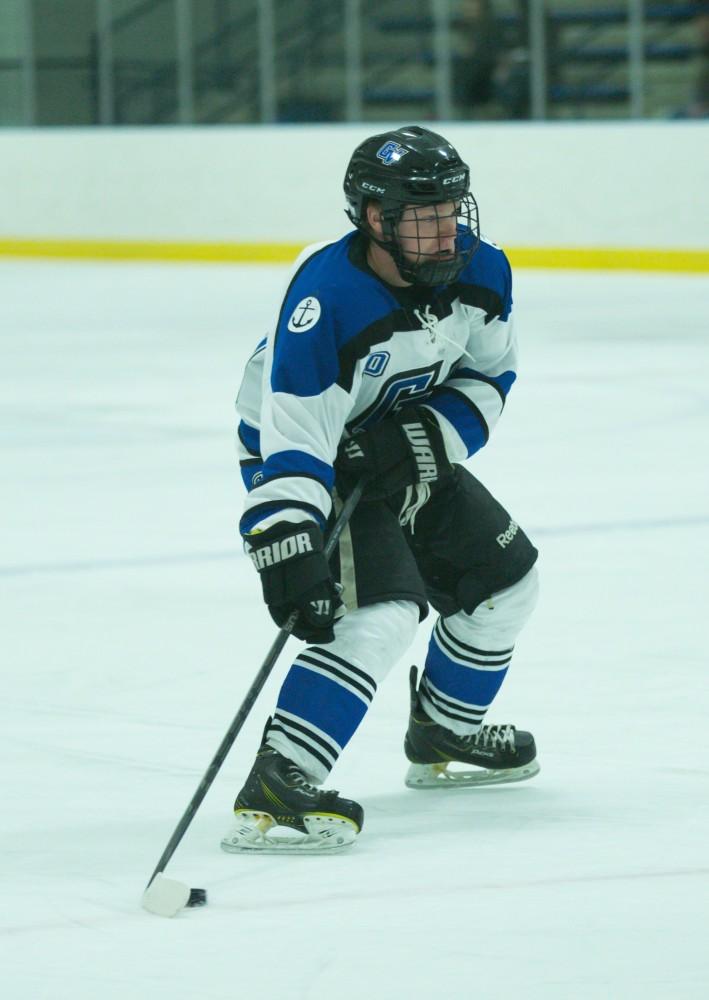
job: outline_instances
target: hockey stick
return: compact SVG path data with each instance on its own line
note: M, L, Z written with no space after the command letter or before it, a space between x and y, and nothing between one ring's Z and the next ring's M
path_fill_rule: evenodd
M206 891L202 889L192 889L177 880L165 878L163 873L218 773L288 639L297 621L299 612L294 610L279 632L199 785L163 852L147 885L142 898L142 906L152 913L163 916L174 916L186 906L196 906L206 904ZM324 547L324 554L328 560L332 555L340 537L362 495L365 483L363 478L346 499Z

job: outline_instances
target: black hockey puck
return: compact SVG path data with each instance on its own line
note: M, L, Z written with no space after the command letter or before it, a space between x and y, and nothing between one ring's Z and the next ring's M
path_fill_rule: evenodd
M187 903L187 907L197 907L206 905L207 901L207 893L205 889L201 888L190 888L190 895Z

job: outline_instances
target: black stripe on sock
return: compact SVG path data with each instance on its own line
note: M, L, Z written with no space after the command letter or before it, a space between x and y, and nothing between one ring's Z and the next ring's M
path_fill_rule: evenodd
M326 752L331 755L333 759L333 763L337 760L339 753L325 739L318 734L314 732L305 724L293 720L282 715L277 710L274 714L274 721L277 721L282 727L286 728L291 727L307 736L321 747Z
M483 660L467 655L467 653L458 651L453 644L441 630L436 630L436 639L444 650L456 659L473 665L489 667L503 667L508 666L511 661L511 657L504 660Z
M435 705L436 710L442 715L451 720L462 722L466 724L475 726L482 725L482 720L475 720L465 716L459 715L444 708L439 705Z
M514 650L514 646L508 649L498 650L483 650L469 645L456 637L447 625L443 618L439 618L436 627L444 631L448 638L454 641L469 651L475 654L487 656L503 656L508 654L512 654Z
M469 715L458 714L466 711L464 707L452 704L436 695L427 685L423 690L424 697L427 697L439 712L449 718L464 722L473 725L481 725L486 713L487 709L479 710L476 718ZM451 707L457 709L457 712L451 711Z
M328 650L320 647L310 646L305 651L314 655L321 655L339 664L359 677L364 681L372 686L374 694L376 693L377 685L373 678L364 671L342 658Z
M316 666L324 671L345 682L357 690L364 696L368 703L371 703L373 696L371 692L361 683L342 671L337 669L334 665L323 662L306 653L302 653L296 658L295 663L304 663Z
M489 706L481 708L469 706L455 702L450 699L445 697L434 690L430 684L424 678L421 686L424 693L433 701L437 701L450 708L455 709L461 712L468 712L482 716L487 712Z
M328 773L332 768L333 764L306 742L298 737L286 731L281 725L274 722L269 728L281 732L288 740L304 749L327 769Z

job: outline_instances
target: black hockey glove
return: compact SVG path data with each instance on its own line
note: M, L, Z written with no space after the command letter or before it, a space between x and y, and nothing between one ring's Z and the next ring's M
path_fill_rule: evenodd
M420 483L430 483L452 472L452 467L445 450L442 434L434 416L423 407L409 406L403 408L374 427L356 434L340 444L335 464L337 489L341 496L346 496L363 475L367 480L363 500L374 500L386 498L409 486Z
M344 614L344 608L323 551L323 537L320 529L313 521L296 524L282 522L264 531L246 537L249 554L260 575L264 599L276 624L282 628L292 611L299 610L299 617L292 631L293 635L310 643L325 644L334 641L333 623Z

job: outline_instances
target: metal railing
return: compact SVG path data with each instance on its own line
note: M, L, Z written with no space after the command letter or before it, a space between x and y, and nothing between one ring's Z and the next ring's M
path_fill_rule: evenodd
M466 106L457 89L457 71L463 59L454 49L461 32L457 0L141 0L119 13L116 0L94 0L94 24L84 57L73 57L71 68L86 74L86 120L98 124L183 124L234 121L332 120L353 121L402 116L444 120L471 117L505 118L509 112L502 97L491 97L486 104ZM647 99L650 62L689 64L696 54L691 41L672 46L661 44L673 27L689 25L699 3L662 4L641 0L607 0L602 5L585 0L490 0L499 31L516 31L516 71L527 94L515 116L543 120L551 117L600 116L612 106L615 115L639 118L659 112ZM46 124L42 114L43 72L61 65L38 50L35 12L41 0L13 0L22 20L20 49L14 58L0 58L0 99L4 73L20 74L22 96L15 109L15 124ZM204 10L220 8L219 24L208 34L201 33ZM151 38L149 27L160 16L170 27L169 38ZM620 33L614 44L593 44L611 30ZM140 52L123 53L133 37L140 40ZM650 30L660 25L654 41Z

